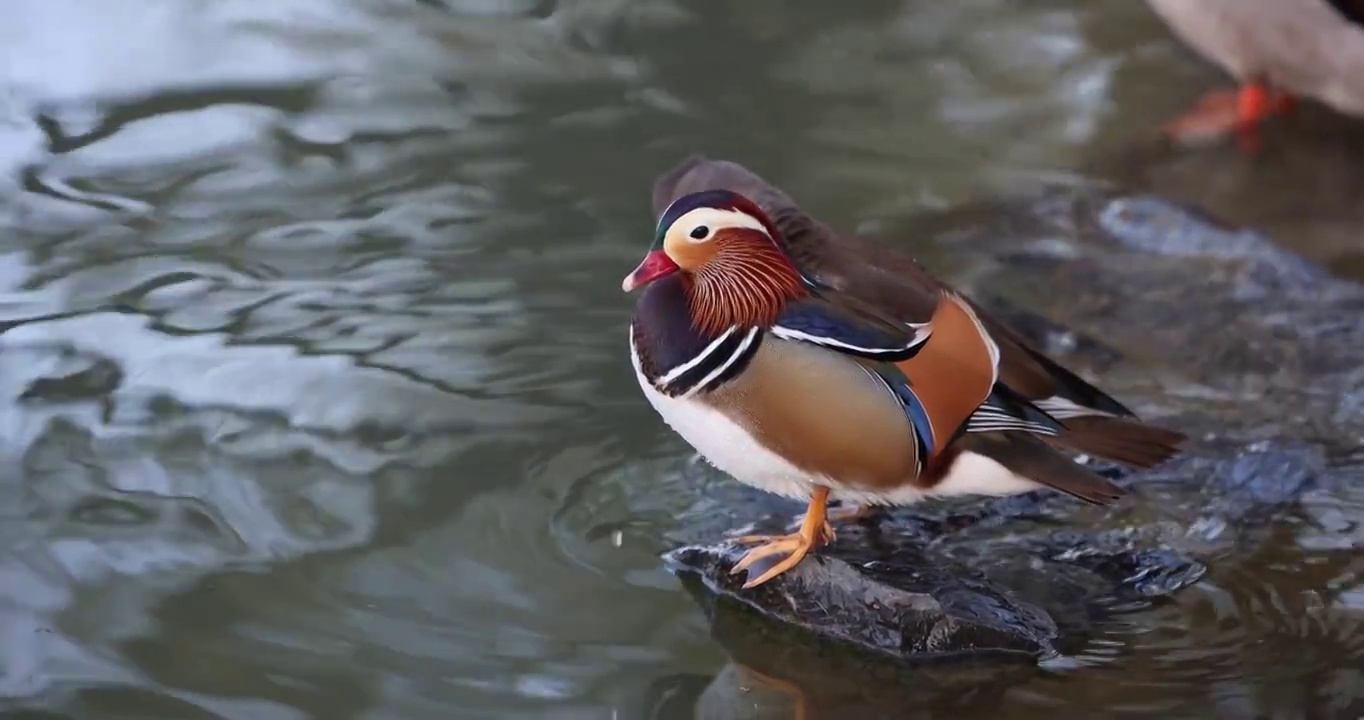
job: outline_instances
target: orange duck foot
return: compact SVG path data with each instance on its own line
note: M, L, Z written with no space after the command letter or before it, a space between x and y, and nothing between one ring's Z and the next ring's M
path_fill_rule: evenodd
M766 535L751 535L736 537L734 541L743 544L760 544L748 552L731 569L731 575L747 570L759 561L772 556L785 556L757 577L749 578L742 587L748 589L762 584L793 568L811 551L834 540L835 532L827 517L827 500L829 492L827 488L820 488L813 494L800 528L796 533L778 536Z
M1245 85L1235 91L1214 91L1205 95L1188 114L1164 126L1163 130L1168 135L1181 140L1194 140L1202 138L1217 137L1233 131L1249 131L1269 117L1289 111L1296 100L1291 95L1274 90L1263 84L1254 83Z

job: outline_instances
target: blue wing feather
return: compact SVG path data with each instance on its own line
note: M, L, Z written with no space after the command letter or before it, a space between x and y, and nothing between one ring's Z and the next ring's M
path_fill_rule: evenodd
M911 387L906 376L893 365L880 363L866 367L867 371L880 380L891 393L900 401L902 408L911 424L919 450L920 463L925 463L938 450L933 438L933 431L926 409Z
M1055 437L1064 427L1059 422L1000 383L986 401L969 419L967 423L957 434L964 433L1014 431ZM936 443L926 408L913 389L907 377L896 367L888 363L878 363L867 368L900 402L902 409L911 424L922 462L934 456L940 445L951 442L954 438L946 438Z
M876 360L899 361L913 357L927 338L927 334L918 332L915 326L893 324L860 316L852 310L840 307L816 295L799 301L788 303L771 330L774 335L784 339L810 343L848 354Z

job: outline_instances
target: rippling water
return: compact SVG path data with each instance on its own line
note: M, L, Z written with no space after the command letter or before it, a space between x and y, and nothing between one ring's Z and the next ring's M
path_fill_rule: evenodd
M1107 149L1175 114L1216 76L1183 53L1137 2L876 2L860 4L638 0L288 0L8 0L0 24L0 454L0 713L11 717L252 718L643 717L669 683L732 674L702 615L658 562L686 518L721 509L697 488L715 482L640 401L624 353L621 278L647 245L650 178L694 149L737 158L807 199L833 224L857 228L1037 182L1075 179L1107 163ZM1358 535L1359 509L1327 498L1313 524L1287 526L1266 557L1220 570L1178 605L1116 624L1075 671L1048 673L1004 695L1009 716L1101 708L1251 717L1260 708L1324 707L1329 697L1357 698L1364 639L1360 560L1338 538ZM1142 170L1144 178L1276 229L1284 239L1341 268L1359 261L1353 197L1341 190L1335 211L1288 212L1330 200L1305 190L1265 212L1266 163L1293 163L1309 176L1330 162L1337 183L1364 183L1322 146L1250 162L1218 150ZM1315 546L1311 528L1336 523Z

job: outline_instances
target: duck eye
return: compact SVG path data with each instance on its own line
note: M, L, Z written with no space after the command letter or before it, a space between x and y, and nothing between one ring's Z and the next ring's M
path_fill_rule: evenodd
M692 229L689 235L691 238L699 240L703 239L709 235L710 231L708 227L704 225L699 225Z

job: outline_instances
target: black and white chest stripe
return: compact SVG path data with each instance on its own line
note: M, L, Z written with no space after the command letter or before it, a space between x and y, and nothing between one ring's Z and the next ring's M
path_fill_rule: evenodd
M659 280L645 289L631 324L630 343L634 364L641 377L662 394L672 397L686 397L716 389L742 372L757 352L765 335L764 328L753 326L732 326L715 335L697 332L689 313L685 294L680 280L674 276Z
M698 353L669 367L660 367L655 363L656 357L648 354L648 350L638 345L637 328L632 324L630 340L637 370L660 392L667 396L687 398L699 393L714 390L735 377L745 369L760 346L764 335L763 329L756 327L731 327L702 347Z

